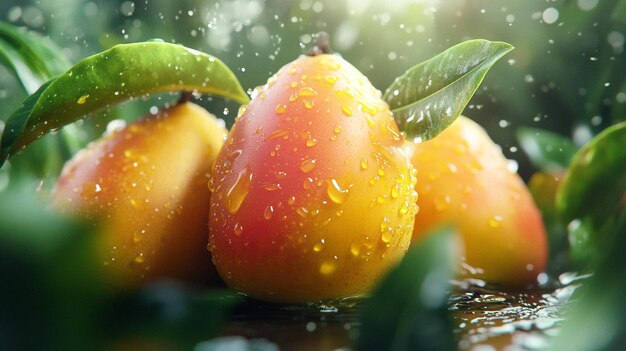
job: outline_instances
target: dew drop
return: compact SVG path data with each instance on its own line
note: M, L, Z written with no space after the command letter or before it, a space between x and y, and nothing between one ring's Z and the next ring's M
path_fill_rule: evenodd
M86 103L86 102L90 95L88 94L84 95L83 95L77 99L76 103L81 105Z
M275 131L265 138L265 142L266 141L283 137L285 137L288 135L288 131L279 129L280 130Z
M313 251L316 252L320 252L324 247L325 242L324 239L321 239L321 241L316 243L315 244L313 247Z
M251 182L252 182L253 174L247 166L242 170L240 171L234 183L228 191L226 196L227 204L228 211L232 214L236 214L248 193Z
M352 108L346 105L342 105L342 112L347 116L353 116L353 112Z
M351 254L355 257L358 257L360 254L360 247L356 243L352 243L354 244L351 244L350 249Z
M327 193L329 197L334 203L339 204L344 203L347 198L350 189L343 189L334 178L329 179L331 180L326 180L327 184Z
M286 112L287 108L288 107L284 104L278 104L275 110L277 114L284 114Z
M272 205L269 205L265 208L263 216L267 220L271 219L274 213L274 209Z
M307 97L316 96L317 94L317 92L311 88L307 87L305 87L299 90L301 91L298 92L298 96L303 97Z
M304 159L301 164L300 169L305 173L307 173L314 169L316 165L316 159Z
M138 264L141 264L145 262L145 258L143 254L144 253L141 253L134 258L134 262Z
M234 227L234 233L236 236L240 236L242 234L243 230L243 226L241 224L237 223L236 223Z
M488 224L490 228L498 228L500 227L503 220L502 216L501 216L496 215L488 219Z
M321 264L319 270L320 274L325 275L329 275L333 274L336 270L336 268L337 268L335 263L330 261L326 261Z

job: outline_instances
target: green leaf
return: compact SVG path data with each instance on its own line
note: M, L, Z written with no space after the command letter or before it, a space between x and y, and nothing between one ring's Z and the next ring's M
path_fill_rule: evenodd
M568 223L575 219L584 219L589 216L595 224L602 224L623 205L626 186L626 121L608 128L598 135L576 153L557 193L557 207L562 219Z
M452 350L456 348L447 308L447 301L451 287L450 282L456 267L458 254L456 250L457 238L453 230L446 228L434 232L423 242L409 251L399 266L392 271L375 290L372 296L365 302L360 318L362 324L356 350L388 350L393 351L418 350Z
M9 24L0 22L0 61L11 70L25 89L27 93L31 94L35 91L44 83L54 76L61 73L70 67L70 63L61 55L61 49L57 47L49 40L26 30L21 30Z
M400 130L406 132L408 137L421 141L425 141L434 137L451 124L461 113L481 83L487 72L498 59L513 49L512 45L501 42L493 42L485 40L470 40L454 46L434 57L413 67L404 74L396 79L384 94L383 99L389 104Z
M623 350L626 343L626 301L626 271L622 268L626 266L626 257L624 253L626 246L626 212L621 218L597 236L602 236L606 239L599 247L588 247L588 249L595 249L599 261L594 268L594 274L576 293L575 297L579 299L576 303L572 304L565 315L565 322L558 337L554 339L548 351L558 351L562 350L575 351L616 351Z
M61 127L97 110L108 107L126 100L156 92L181 90L202 92L224 97L243 104L248 102L249 98L232 71L223 63L213 56L179 45L160 42L143 42L145 43L122 44L83 60L66 72L50 81L45 88L36 92L36 102L31 95L20 109L7 123L0 145L0 166L8 157L46 133Z
M521 147L528 156L530 160L536 167L545 172L552 172L565 170L568 166L573 156L576 152L577 148L570 139L555 133L540 129L527 127L522 127L517 130L516 136Z

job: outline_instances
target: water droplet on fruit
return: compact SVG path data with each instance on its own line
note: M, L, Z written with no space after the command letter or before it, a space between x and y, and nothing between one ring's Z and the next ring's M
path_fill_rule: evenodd
M324 239L321 239L321 241L316 243L313 247L313 251L316 252L320 252L323 248L325 243Z
M369 166L368 161L367 159L362 159L360 163L361 170L362 169L364 170L368 169Z
M303 102L306 109L312 109L314 106L314 102L312 101L304 100Z
M360 253L360 246L354 243L352 245L351 243L350 250L351 254L355 257L358 257Z
M234 226L234 233L236 236L240 236L242 234L243 230L243 226L238 223L237 222Z
M317 92L311 88L307 87L305 87L299 90L301 91L298 92L298 96L303 97L307 97L316 96L317 94Z
M329 75L331 76L326 76L324 79L326 82L332 85L336 83L338 79L338 77L333 75Z
M226 196L227 204L228 211L232 214L236 214L248 193L252 181L253 175L248 166L240 171L234 183L228 191Z
M140 253L134 258L134 262L138 264L141 264L145 262L145 258L143 254L144 253Z
M316 159L304 159L301 164L300 169L305 173L307 173L314 169L316 165Z
M327 193L329 197L334 203L339 204L344 203L347 198L349 191L350 190L346 188L342 188L334 178L329 179L331 180L326 180L327 184Z
M296 209L296 213L301 217L303 218L307 217L308 213L308 209L304 207L300 207Z
M288 107L284 104L280 104L278 105L277 105L275 110L277 114L282 114L286 112L287 108Z
M326 261L321 264L319 270L320 274L325 275L329 275L333 274L336 270L336 268L337 268L335 263L330 261Z
M389 244L392 238L392 234L394 234L388 229L387 229L382 233L381 238L381 239L384 243Z
M447 209L451 201L450 197L446 195L447 196L440 197L436 197L434 200L435 209L439 212L441 212Z
M274 209L272 205L269 205L265 208L263 216L267 220L271 219L274 213Z
M342 112L347 116L353 116L353 112L352 108L346 105L342 105Z
M307 138L306 145L308 147L312 147L316 145L318 141L316 140L318 139L313 138L309 138L308 140Z
M399 197L400 191L400 184L396 183L391 189L391 198L395 199Z
M265 138L265 142L266 141L282 137L284 137L288 136L288 131L286 130L277 130Z
M488 219L488 224L490 228L496 228L500 227L503 220L502 216L496 215Z
M335 134L339 134L343 131L342 130L341 126L338 125L334 127L334 132Z

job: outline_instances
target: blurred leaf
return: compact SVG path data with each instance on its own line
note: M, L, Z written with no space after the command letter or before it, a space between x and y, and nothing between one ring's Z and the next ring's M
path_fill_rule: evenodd
M549 258L547 272L557 275L567 269L572 269L569 267L570 249L570 244L568 240L568 234L566 229L561 222L556 209L556 192L562 180L564 171L549 173L539 171L533 174L528 183L528 188L536 204L540 211L547 231L548 237Z
M557 208L563 220L567 223L575 219L583 219L589 216L595 225L601 225L624 204L624 197L626 190L626 122L622 122L606 129L578 151L574 157L570 166L557 193Z
M600 260L596 266L594 275L577 291L575 296L581 299L571 305L565 316L565 323L558 337L554 339L549 350L588 351L622 351L626 342L626 271L626 257L624 253L626 246L626 213L623 213L620 220L615 223L611 228L599 234L607 239L603 245L595 248L598 252Z
M242 297L231 291L225 290L194 291L170 281L160 281L126 297L113 304L109 311L110 328L113 339L118 341L131 340L137 340L178 345L178 349L189 349L201 341L215 336L227 316L227 312L236 304L241 301Z
M0 61L8 67L15 75L26 91L27 93L31 94L52 77L64 71L70 67L70 63L61 55L61 50L49 40L26 30L21 30L7 23L0 22Z
M385 92L383 98L389 105L401 131L406 132L408 137L425 141L431 139L450 125L461 113L481 83L487 72L496 61L514 48L510 45L502 42L493 42L485 40L471 40L456 45L434 57L411 68L404 74L396 79Z
M243 337L235 336L230 336L226 337L222 337L200 343L192 350L197 351L223 351L227 350L248 351L278 351L279 347L272 343L261 339L259 340L249 340Z
M47 83L44 89L40 89L10 118L4 131L0 146L0 165L12 154L48 132L72 122L85 115L128 99L160 91L182 90L208 93L234 100L240 103L247 103L249 99L232 71L220 61L212 56L178 45L161 42L143 42L145 43L122 44L83 60L66 72Z
M454 230L446 228L431 233L419 246L411 248L398 267L389 273L375 290L373 294L364 304L360 320L362 324L356 350L360 351L369 350L388 350L393 351L418 350L455 350L456 346L447 310L447 299L451 288L450 281L456 268L458 254L456 250L457 239Z
M84 225L56 215L48 210L43 202L35 194L35 180L11 181L9 188L0 192L0 280L5 283L0 292L0 350L28 350L55 349L59 350L82 349L94 344L101 330L97 320L98 304L102 292L97 283L99 262L94 261L93 237Z
M522 127L517 130L517 139L521 147L528 156L533 164L539 169L545 172L552 172L565 170L568 166L573 156L576 152L577 148L570 139L555 133L545 130L527 127Z

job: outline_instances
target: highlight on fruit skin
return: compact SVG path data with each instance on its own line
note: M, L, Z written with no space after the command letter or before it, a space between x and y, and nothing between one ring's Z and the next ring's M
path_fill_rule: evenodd
M412 233L414 215L417 211L414 170L403 150L404 141L386 103L381 100L381 95L359 71L337 55L322 54L315 56L303 56L285 66L263 86L255 89L251 103L241 108L239 115L216 162L211 182L210 239L208 244L218 271L228 286L259 299L283 302L310 302L366 293L407 251Z
M508 161L497 146L480 126L468 118L460 116L450 127L428 142L415 144L412 161L417 170L418 181L416 187L419 197L420 213L416 216L412 244L418 243L429 230L443 223L452 223L458 227L465 249L465 268L462 276L482 279L490 283L514 287L535 283L538 274L544 270L547 259L547 239L541 215L523 181L518 174L508 169Z
M208 231L206 224L210 193L207 186L209 172L226 135L224 124L199 106L187 102L162 110L156 116L149 116L90 144L66 164L52 195L53 206L62 211L98 223L98 253L102 260L106 276L104 280L115 288L135 287L159 278L168 277L195 283L207 282L212 270L210 254L206 251Z

